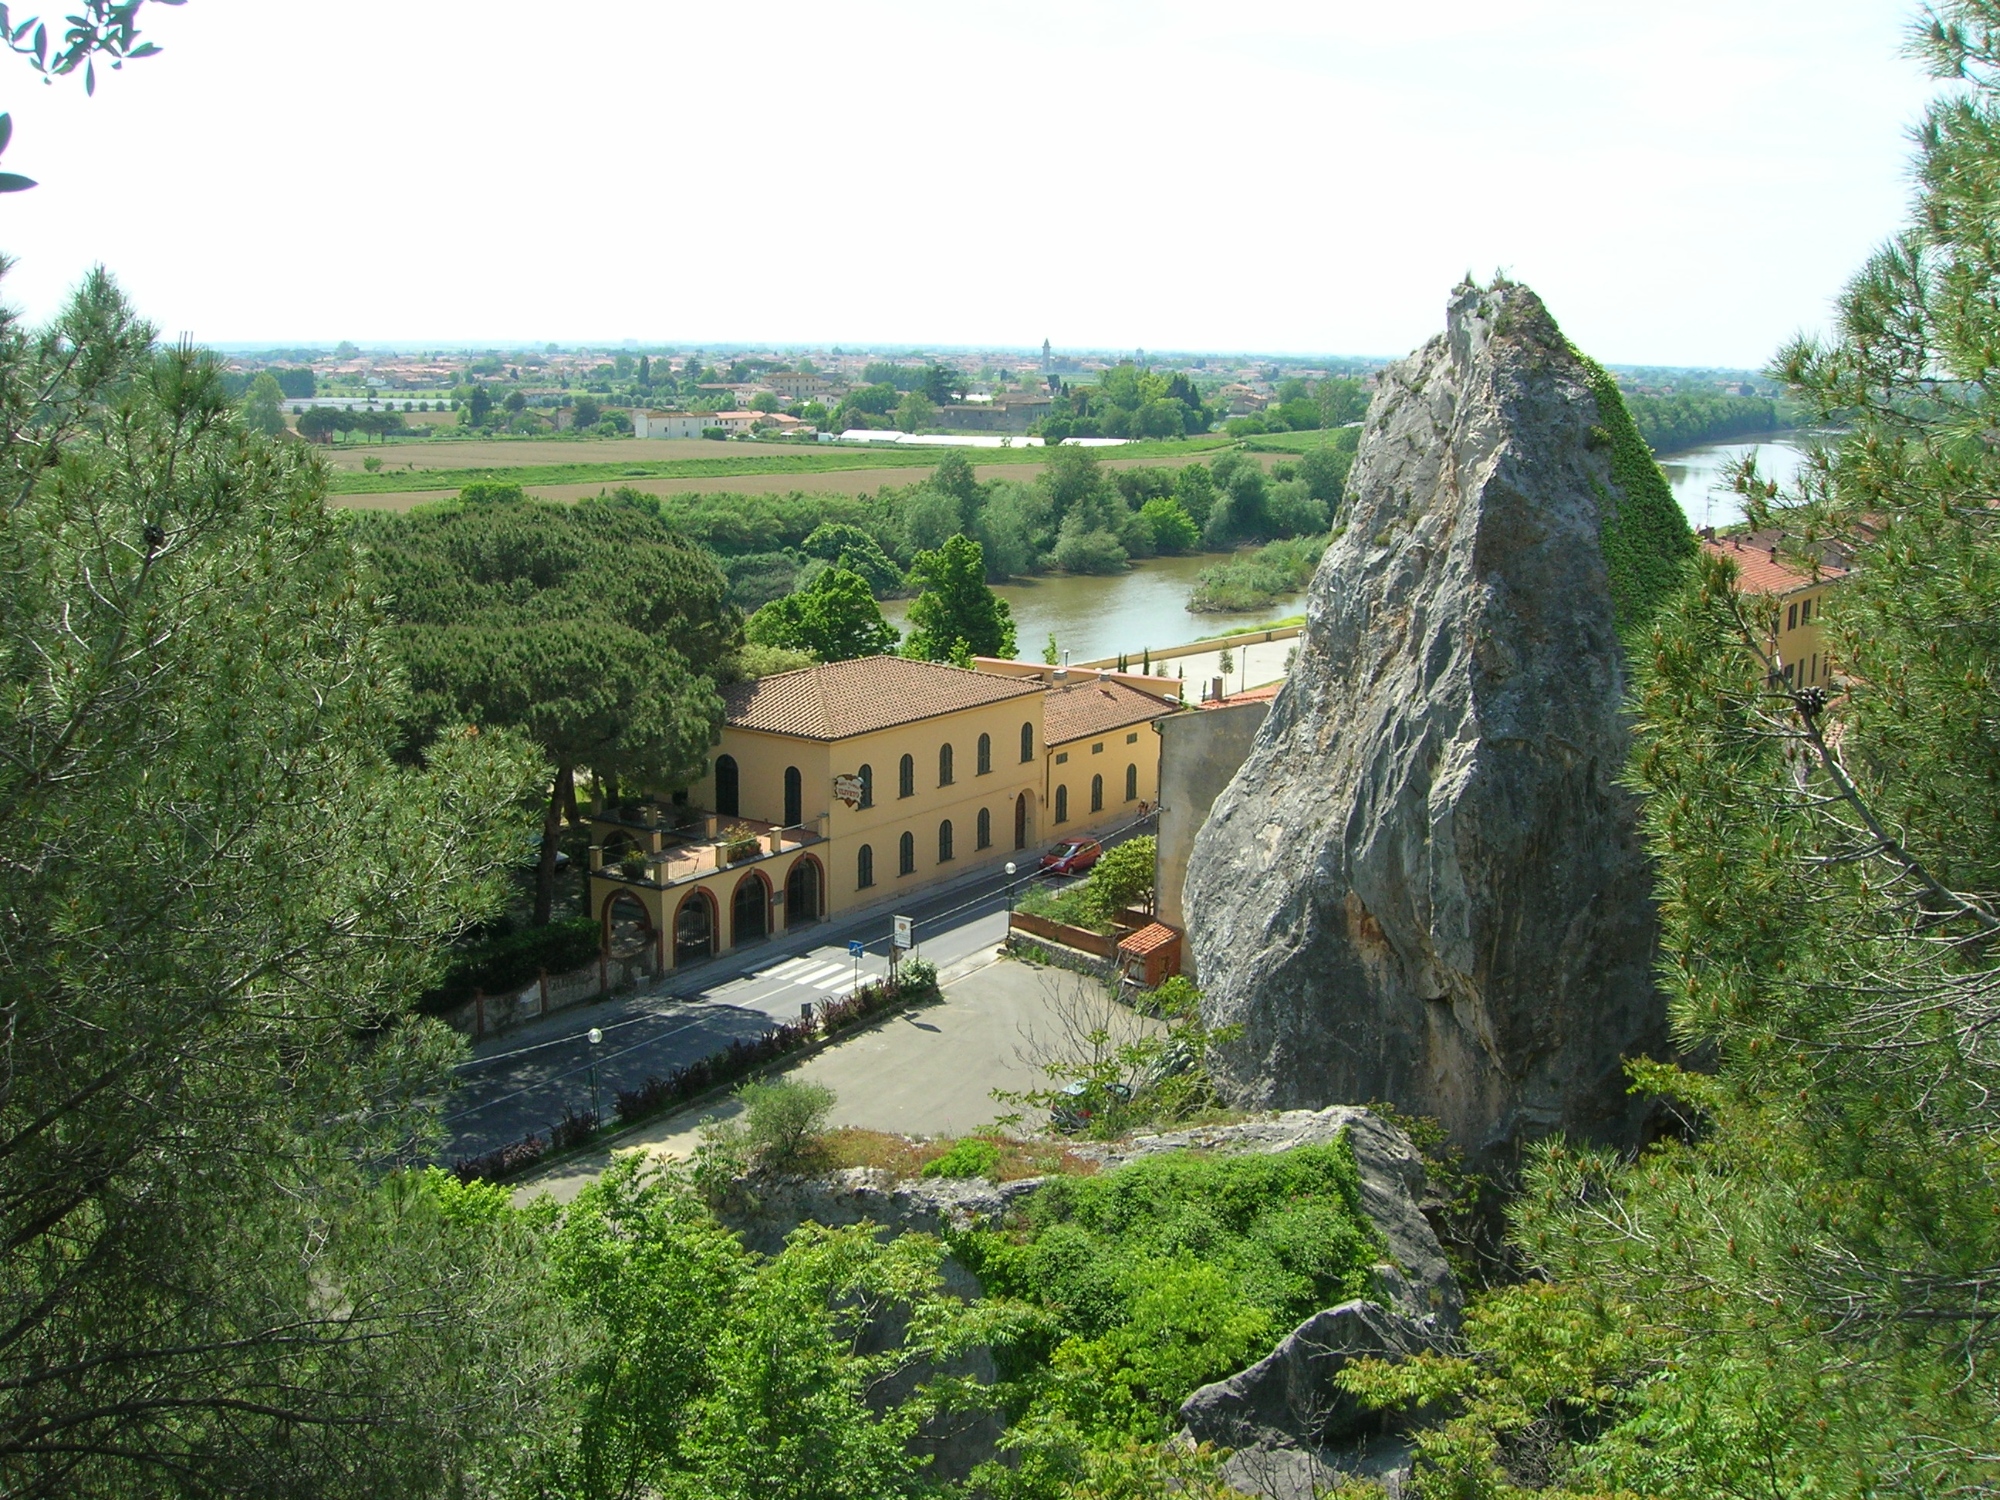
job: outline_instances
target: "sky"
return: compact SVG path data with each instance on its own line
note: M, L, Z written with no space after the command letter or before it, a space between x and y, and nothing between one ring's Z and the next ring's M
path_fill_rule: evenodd
M1500 270L1536 288L1578 345L1608 363L1758 367L1794 332L1824 328L1832 297L1908 209L1908 134L1934 88L1900 51L1913 6L1893 0L1274 0L1014 0L998 6L895 0L737 5L672 1L191 0L140 14L163 54L99 76L95 98L0 59L0 101L16 125L3 165L42 184L0 199L0 248L16 260L0 294L41 319L92 264L106 264L162 332L214 343L559 344L990 346L1397 355L1438 329L1451 285Z

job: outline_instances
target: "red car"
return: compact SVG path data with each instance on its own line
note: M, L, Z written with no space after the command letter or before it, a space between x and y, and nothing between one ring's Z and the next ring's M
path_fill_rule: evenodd
M1091 840L1072 840L1059 843L1041 858L1040 865L1042 872L1059 876L1075 876L1088 872L1103 855L1101 844Z

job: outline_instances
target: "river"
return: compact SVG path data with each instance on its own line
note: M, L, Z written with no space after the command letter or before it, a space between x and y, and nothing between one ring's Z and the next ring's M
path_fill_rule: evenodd
M1265 610L1243 614L1194 614L1184 607L1201 569L1223 559L1210 555L1154 559L1140 563L1121 574L1101 577L1049 576L1002 585L995 590L1010 603L1017 629L1019 656L1039 660L1050 633L1079 662L1126 653L1136 661L1146 649L1161 649L1227 630L1248 630L1304 610L1304 594L1279 599ZM1803 459L1797 438L1790 436L1707 445L1659 460L1674 494L1693 526L1726 526L1742 519L1737 498L1723 486L1723 470L1754 451L1764 476L1788 484ZM902 629L908 600L885 602L883 616Z
M1182 644L1201 636L1254 627L1302 611L1304 594L1280 598L1265 610L1244 614L1194 614L1184 607L1201 570L1225 559L1214 554L1146 560L1115 576L1045 576L998 586L995 591L1008 601L1017 628L1017 655L1038 661L1051 633L1077 663L1127 653L1136 664L1144 651ZM884 617L902 629L909 600L884 602Z
M1723 472L1747 455L1756 454L1760 474L1785 486L1795 477L1803 461L1802 435L1788 433L1770 438L1707 445L1658 460L1690 524L1698 529L1707 526L1725 527L1743 520L1739 498L1727 488Z

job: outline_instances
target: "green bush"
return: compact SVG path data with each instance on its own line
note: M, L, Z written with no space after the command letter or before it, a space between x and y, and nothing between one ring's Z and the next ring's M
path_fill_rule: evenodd
M454 954L440 983L420 998L419 1009L432 1015L448 1011L472 998L476 990L490 995L524 987L541 973L565 973L590 963L599 953L600 937L598 923L587 916L536 927L529 927L486 938Z
M969 1137L958 1142L944 1155L925 1165L919 1175L924 1178L996 1178L1002 1156L997 1145L990 1140L974 1137Z
M1238 612L1265 608L1282 596L1297 593L1307 587L1331 538L1323 535L1273 542L1253 552L1241 554L1228 562L1203 569L1186 607L1192 612Z
M735 1091L744 1108L741 1124L742 1141L754 1166L771 1171L795 1172L808 1170L819 1163L823 1135L837 1095L825 1085L781 1078L770 1082L745 1083Z
M1041 1310L1040 1327L1002 1351L1024 1430L1074 1424L1092 1443L1163 1439L1181 1402L1198 1386L1242 1368L1265 1352L1283 1331L1322 1307L1366 1294L1382 1246L1361 1211L1358 1170L1346 1140L1270 1155L1161 1154L1098 1176L1052 1178L1005 1226L950 1236L952 1250L992 1295L1019 1299Z

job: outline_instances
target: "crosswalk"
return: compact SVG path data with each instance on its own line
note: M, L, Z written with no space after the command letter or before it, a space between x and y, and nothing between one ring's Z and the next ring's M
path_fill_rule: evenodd
M854 988L854 967L852 959L837 962L804 955L755 973L755 979L781 982L826 993Z

